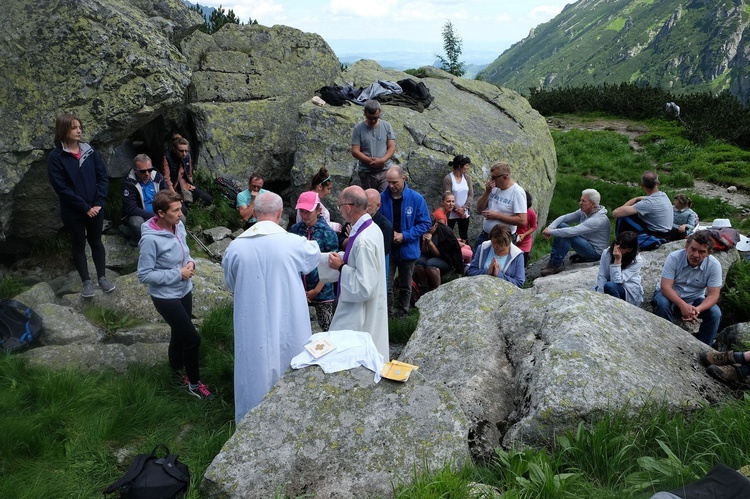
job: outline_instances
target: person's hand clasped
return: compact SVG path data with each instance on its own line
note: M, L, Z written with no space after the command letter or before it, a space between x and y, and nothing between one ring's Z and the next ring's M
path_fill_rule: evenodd
M96 217L99 213L101 209L101 207L99 206L95 206L90 208L87 212L87 216L91 218L92 218Z
M186 280L192 278L194 274L194 272L195 266L193 262L189 262L189 263L180 269L182 280Z
M328 267L335 270L339 270L343 263L342 257L336 252L333 252L329 254L328 261Z

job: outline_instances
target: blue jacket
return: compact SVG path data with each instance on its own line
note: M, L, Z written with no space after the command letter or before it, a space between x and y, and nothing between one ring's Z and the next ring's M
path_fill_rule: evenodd
M429 230L431 225L427 204L422 195L411 189L405 184L403 192L403 198L401 204L401 230L404 240L400 247L399 257L404 260L417 260L421 254L420 243L420 237ZM389 188L381 193L381 206L379 210L393 225L393 202ZM396 250L399 246L393 245L391 251Z
M85 217L87 212L94 206L104 207L108 189L108 177L106 168L99 154L89 144L79 143L81 155L79 160L64 148L57 147L48 154L48 175L50 183L60 199L60 213L62 218L76 218Z
M181 220L175 227L176 233L162 229L156 224L156 217L142 223L142 236L139 243L139 249L140 253L138 263L137 276L141 283L148 284L148 291L150 296L163 299L180 299L189 293L193 287L191 279L182 279L180 269L192 261L186 241L186 230Z
M525 273L523 252L513 244L511 243L509 257L506 261L505 266L498 274L497 277L505 280L523 289L525 278ZM482 275L487 275L487 270L483 268L483 264L487 257L488 252L494 252L490 241L489 240L482 243L478 248L467 271L467 275L471 276Z

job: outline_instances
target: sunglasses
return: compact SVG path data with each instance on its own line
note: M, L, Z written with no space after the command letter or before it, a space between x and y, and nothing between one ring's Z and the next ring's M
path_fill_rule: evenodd
M493 176L490 177L494 180L500 178L506 178L510 175L504 174L501 175Z
M155 169L155 168L142 169L134 168L135 171L141 173L149 173L156 170Z
M380 117L381 116L371 116L365 115L365 120L368 122L373 122L377 121Z

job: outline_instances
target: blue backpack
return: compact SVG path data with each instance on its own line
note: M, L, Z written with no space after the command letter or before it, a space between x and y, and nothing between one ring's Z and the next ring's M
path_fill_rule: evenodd
M30 308L23 304L14 300L4 299L0 301L0 348L5 352L13 353L22 351L34 342L42 332L42 320L40 316Z

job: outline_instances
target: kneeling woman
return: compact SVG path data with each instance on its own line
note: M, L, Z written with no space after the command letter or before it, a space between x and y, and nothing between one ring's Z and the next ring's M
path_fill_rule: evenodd
M498 224L492 228L489 240L482 243L478 248L467 271L467 275L471 276L482 275L492 275L505 280L522 288L525 281L525 276L523 252L513 244L510 229L506 226Z
M642 263L639 253L637 234L632 231L625 231L618 236L609 248L604 251L601 257L598 276L594 290L625 300L629 303L639 307L643 301L643 289L641 285L641 278L640 271Z
M463 274L463 264L459 242L451 230L446 224L438 222L434 215L430 215L431 227L421 238L421 254L415 265L415 280L420 287L432 290L440 286L442 275L454 270L459 276Z
M192 310L192 279L195 269L195 262L190 256L186 240L186 230L181 220L181 196L169 190L162 190L155 195L152 205L155 216L142 224L142 236L139 244L140 252L137 275L141 283L148 284L148 292L157 311L171 327L171 336L168 351L170 364L176 375L187 387L190 394L200 399L209 399L213 397L207 386L201 382L199 371L199 348L201 340L191 320ZM186 376L180 373L184 367Z

